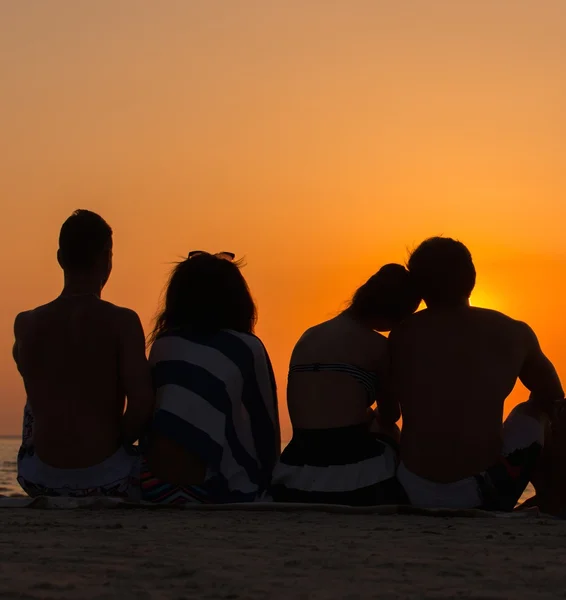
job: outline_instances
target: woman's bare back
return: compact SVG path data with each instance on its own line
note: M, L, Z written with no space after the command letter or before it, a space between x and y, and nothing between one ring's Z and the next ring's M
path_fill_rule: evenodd
M362 384L348 373L322 370L318 372L290 372L288 381L287 392L288 407L293 427L309 429L329 428L358 424L367 419L367 409L377 398L368 399L368 393ZM346 314L342 314L306 331L296 344L291 357L291 369L300 365L326 365L331 364L350 365L375 375L378 382L384 381L387 375L388 360L387 353L387 339L382 335L362 326Z

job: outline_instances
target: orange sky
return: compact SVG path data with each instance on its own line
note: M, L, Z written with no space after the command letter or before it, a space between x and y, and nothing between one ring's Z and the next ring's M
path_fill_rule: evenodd
M248 259L245 271L260 308L259 331L273 358L284 403L285 371L292 345L306 327L337 312L358 285L384 262L404 260L407 250L426 236L442 233L461 238L473 251L479 274L475 303L501 309L532 324L562 376L566 379L566 321L562 309L566 295L566 145L566 24L563 0L390 1L368 0L164 0L95 0L22 0L0 3L0 195L3 207L0 264L4 292L0 298L0 434L19 433L24 392L10 357L12 319L17 312L51 299L60 291L61 277L54 257L59 226L75 207L99 211L115 229L115 270L104 297L136 309L149 325L170 262L191 249L232 250Z

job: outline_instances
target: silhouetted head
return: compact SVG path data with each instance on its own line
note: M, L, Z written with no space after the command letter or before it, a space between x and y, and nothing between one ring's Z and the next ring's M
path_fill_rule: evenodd
M102 287L107 281L112 268L112 230L105 220L97 214L88 210L76 210L62 225L59 238L58 262L64 271L66 276L73 277L91 277L99 279Z
M421 243L412 253L408 262L408 268L411 275L414 279L418 290L428 307L447 307L460 305L467 302L475 285L476 273L471 254L464 244L451 238L439 237L432 237Z
M158 315L150 341L154 341L162 332L180 330L190 333L212 333L225 329L246 333L253 333L257 317L256 307L247 284L241 272L239 263L234 261L232 253L222 253L215 255L203 252L189 254L187 259L177 264L173 270L166 288L163 310Z
M400 264L388 264L383 267L356 291L347 312L358 320L368 323L372 328L378 331L389 331L397 324L415 312L419 306L420 300L408 271Z

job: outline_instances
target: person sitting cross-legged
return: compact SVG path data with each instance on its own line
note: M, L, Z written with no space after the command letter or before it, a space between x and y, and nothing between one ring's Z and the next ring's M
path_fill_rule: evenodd
M103 301L100 296L112 270L112 230L100 216L87 210L78 210L66 220L61 229L59 240L58 261L64 272L64 287L59 297L49 303L19 314L15 321L14 358L25 385L27 396L22 444L18 456L18 482L30 496L116 496L139 499L140 456L132 445L142 434L151 417L154 400L149 367L145 352L145 339L140 319L134 311Z
M256 318L256 308L245 280L232 253L193 252L175 267L166 290L164 307L158 317L152 337L150 360L156 392L157 409L144 445L145 459L142 480L142 495L144 500L156 503L229 503L268 499L271 474L280 452L280 432L275 381L268 354L260 339L253 334Z
M542 351L535 333L528 325L496 311L471 306L469 299L475 284L476 273L470 252L461 242L448 238L437 237L424 241L411 255L407 267L428 308L410 317L393 330L389 338L392 362L392 394L402 410L401 461L397 475L411 504L422 507L468 508L475 507L506 511L513 509L536 470L544 443L544 431L557 403L564 399L564 392L555 368ZM515 407L503 422L504 403L514 387L518 378L531 393L529 400Z

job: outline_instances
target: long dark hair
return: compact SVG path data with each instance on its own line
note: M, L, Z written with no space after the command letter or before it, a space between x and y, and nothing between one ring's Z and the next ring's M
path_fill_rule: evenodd
M156 318L153 331L149 337L149 344L153 343L164 332L175 330L202 334L213 333L223 329L229 329L245 333L253 333L257 318L257 310L246 281L240 270L242 263L203 252L176 264L171 274L166 288L163 306Z
M399 322L414 313L417 309L421 300L412 277L406 268L399 264L392 263L384 266L356 291L347 310L356 317L362 319L384 319L393 323Z

